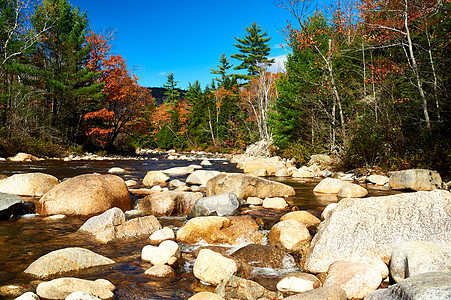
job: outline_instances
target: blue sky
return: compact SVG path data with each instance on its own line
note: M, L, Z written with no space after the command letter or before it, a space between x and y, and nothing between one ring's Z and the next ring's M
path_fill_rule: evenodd
M73 6L77 6L83 11L87 11L91 27L95 32L100 33L105 30L116 29L116 40L112 42L114 52L123 56L129 66L140 77L139 84L143 86L154 87L162 86L166 81L168 73L173 72L179 88L186 88L189 82L200 81L203 87L210 83L213 76L210 72L210 68L216 68L222 52L228 56L237 53L234 37L244 38L246 32L245 28L250 26L254 21L273 38L269 43L272 49L270 57L276 57L286 55L287 51L279 48L285 39L281 30L286 27L286 20L290 17L288 12L276 6L272 0L212 0L208 1L192 0L128 0L69 0ZM238 61L231 59L234 66L239 65Z

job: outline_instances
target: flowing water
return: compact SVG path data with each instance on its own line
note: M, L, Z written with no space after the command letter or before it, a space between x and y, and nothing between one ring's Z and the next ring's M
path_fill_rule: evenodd
M116 242L105 245L101 245L74 234L87 218L73 217L62 220L50 221L38 216L4 221L0 221L0 286L10 284L33 288L40 282L22 272L36 259L52 251L68 247L83 247L117 261L113 265L74 272L67 275L92 280L104 278L116 285L115 299L187 299L196 292L205 291L213 291L213 287L201 283L193 276L192 269L196 247L181 245L185 264L177 270L177 277L169 279L157 279L146 276L143 272L151 266L140 259L141 249L148 244L146 239ZM41 172L53 175L62 180L78 175L96 172L104 174L112 167L119 167L125 169L126 173L118 175L126 180L131 179L141 182L147 172L151 170L160 170L178 166L187 166L191 164L200 164L201 160L188 161L176 160L168 160L164 157L142 156L138 158L125 158L110 160L83 160L64 162L60 160L47 160L27 163L11 162L0 162L0 173L8 176L19 173ZM318 216L327 205L339 201L335 196L319 195L311 192L320 179L303 180L290 178L274 177L269 178L294 186L297 195L288 199L291 206L306 210ZM275 283L287 272L293 270L260 270L254 280L271 289L275 287ZM248 211L255 218L263 218L262 228L267 230L284 212L272 212L268 210ZM212 165L204 168L228 172L242 172L234 166L221 159L211 159ZM162 226L169 226L175 229L182 227L186 219L179 217L164 217L159 219ZM388 194L392 191L367 187L372 196Z

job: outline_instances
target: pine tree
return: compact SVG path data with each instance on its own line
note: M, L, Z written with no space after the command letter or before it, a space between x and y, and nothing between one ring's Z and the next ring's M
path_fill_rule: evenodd
M167 75L167 82L162 86L167 89L166 90L164 94L167 97L165 101L167 103L175 103L179 101L180 97L180 93L177 87L178 82L174 80L174 75L172 72Z
M233 64L230 63L230 61L225 54L226 53L222 53L220 58L219 60L220 64L215 66L219 67L218 68L217 70L213 69L211 69L211 73L214 74L220 75L220 78L215 78L215 79L218 83L219 87L229 88L232 84L232 80L230 75L227 75L227 71L231 68L232 68Z
M236 38L238 44L233 45L241 52L230 56L243 62L234 68L236 70L247 70L247 75L237 75L237 77L249 80L252 76L256 76L259 72L259 70L264 69L268 65L274 63L274 59L267 59L271 49L267 43L271 40L271 37L267 37L267 31L262 32L262 29L254 22L251 27L246 28L247 34L244 39Z

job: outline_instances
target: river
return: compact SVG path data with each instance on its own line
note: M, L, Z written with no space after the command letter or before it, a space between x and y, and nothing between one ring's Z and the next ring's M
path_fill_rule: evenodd
M185 265L177 270L177 277L170 279L157 279L148 277L142 273L151 266L140 259L142 248L149 243L146 239L118 242L105 245L93 244L91 240L85 240L78 236L74 240L73 235L87 218L73 217L58 221L47 221L38 216L28 218L21 218L0 222L0 286L10 284L18 285L26 287L35 286L40 282L22 272L35 260L53 250L69 247L84 247L116 261L113 265L71 273L68 276L94 280L100 278L107 279L116 285L115 299L186 299L195 293L201 291L214 291L213 287L202 284L194 276L192 271L195 247L181 244ZM41 172L53 175L62 180L81 174L95 173L106 174L111 167L122 167L127 172L117 175L126 180L131 179L141 182L147 172L151 170L161 170L169 168L201 163L201 158L192 161L182 160L168 160L165 155L152 155L106 160L75 160L67 162L60 160L46 160L34 162L0 162L0 173L8 176L19 173ZM320 179L301 180L292 178L273 177L269 178L294 186L297 195L288 199L289 205L307 210L319 217L323 209L330 203L337 202L336 196L319 195L311 192ZM263 270L254 280L271 289L284 274L293 270ZM204 168L228 172L243 172L223 159L210 159L212 165ZM159 219L162 226L169 226L175 229L182 227L186 219L179 217L164 217ZM388 189L367 187L371 196L392 194ZM276 221L280 214L268 215L267 224Z

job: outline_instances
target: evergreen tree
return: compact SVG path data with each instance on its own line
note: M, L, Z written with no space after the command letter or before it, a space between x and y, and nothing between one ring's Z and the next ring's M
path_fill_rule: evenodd
M35 83L45 91L44 98L51 109L47 124L43 124L58 130L69 141L73 141L78 137L84 137L84 132L81 127L83 115L101 103L102 93L103 83L94 83L98 75L88 69L86 65L89 57L90 48L85 39L88 29L88 19L86 13L81 13L78 8L74 8L67 0L45 0L42 4L35 8L35 13L31 20L35 30L40 31L47 21L49 11L54 12L52 16L54 18L53 25L45 34L45 38L38 44L35 55L36 67L45 74L44 81L40 80Z
M167 89L166 90L164 94L167 97L165 101L168 103L175 103L179 101L180 97L180 93L177 87L178 82L174 80L174 75L172 72L167 75L167 82L162 86Z
M262 32L262 29L254 22L251 27L246 28L247 34L244 39L234 37L238 43L234 45L241 52L230 56L243 62L240 65L236 66L234 70L247 70L247 75L236 75L240 78L247 79L258 74L260 69L264 69L268 64L274 63L274 59L267 59L271 49L267 43L271 40L271 37L267 37L267 31Z
M218 87L230 88L233 80L230 77L230 75L227 75L227 71L234 65L230 63L230 62L225 53L222 53L220 59L219 58L220 65L215 65L219 68L217 70L213 69L211 69L211 73L214 74L220 75L220 78L215 78L215 79L218 83Z

